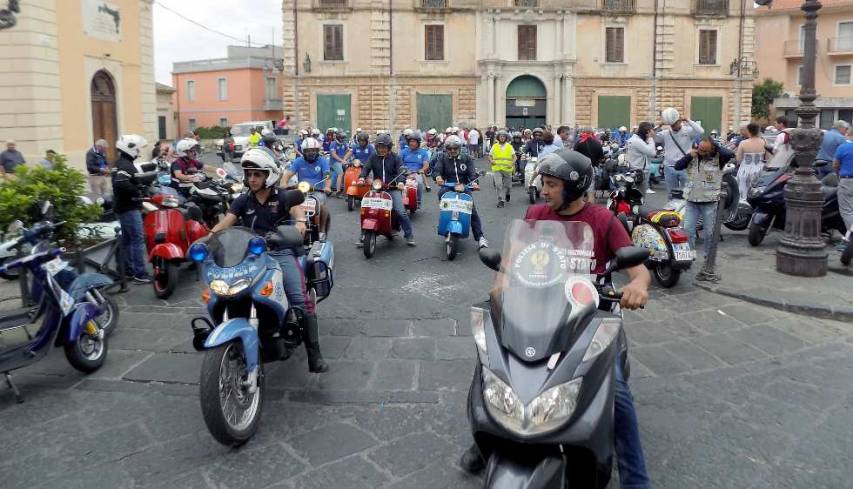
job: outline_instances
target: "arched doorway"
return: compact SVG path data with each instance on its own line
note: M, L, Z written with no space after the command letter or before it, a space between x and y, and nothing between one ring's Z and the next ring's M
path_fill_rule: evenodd
M111 163L116 157L114 146L118 136L116 106L116 98L115 85L112 78L106 70L100 70L93 76L90 89L91 94L93 133L93 142L101 138L107 141L109 147L108 158Z
M506 90L506 123L507 127L518 129L540 127L544 126L546 119L546 109L547 97L545 85L536 77L529 75L522 75L511 81Z

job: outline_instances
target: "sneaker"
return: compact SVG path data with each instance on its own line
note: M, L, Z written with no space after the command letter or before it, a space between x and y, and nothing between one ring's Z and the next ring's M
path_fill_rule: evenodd
M484 248L488 247L488 242L486 238L485 237L481 237L478 242L479 249L480 248Z
M143 275L139 276L135 276L131 279L135 282L141 284L145 284L150 283L152 282L152 278L148 275Z
M406 243L407 245L412 247L416 246L416 243L414 239L413 235L406 238Z
M505 204L504 203L502 200L497 202L497 208L503 208Z
M320 232L318 237L320 242L325 242L326 240L326 233L322 232Z
M649 187L646 191L647 194L654 194L657 192L655 191L650 188Z

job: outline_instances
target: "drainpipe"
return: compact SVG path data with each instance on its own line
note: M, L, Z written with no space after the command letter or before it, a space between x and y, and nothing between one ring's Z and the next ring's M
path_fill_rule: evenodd
M742 86L743 84L741 68L742 64L744 27L745 19L745 0L741 0L740 5L739 28L739 34L738 51L736 73L736 81L735 86L736 90L735 99L735 121L730 124L735 130L735 125L740 125L742 116L741 112L742 108ZM721 134L723 130L721 126L720 130Z
M394 76L393 65L393 0L388 0L389 30L389 125L388 130L392 135L392 140L393 142L394 127L396 116L396 102Z
M297 122L297 124L303 124L299 101L299 79L298 32L298 11L297 4L298 0L293 0L293 7L292 12L294 25L293 29L294 33L294 71L293 90L294 110ZM296 131L296 127L294 127L294 131Z
M652 42L653 50L652 77L651 98L649 105L650 115L650 120L656 120L657 86L657 37L659 13L659 1L655 0L654 7L653 44Z

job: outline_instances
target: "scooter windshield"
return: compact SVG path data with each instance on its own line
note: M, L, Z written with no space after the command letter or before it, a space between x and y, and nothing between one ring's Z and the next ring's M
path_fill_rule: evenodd
M580 313L594 311L595 290L590 281L594 255L593 247L594 241L592 228L588 224L580 222L514 220L507 230L501 268L490 294L492 314L496 321L502 344L522 360L534 361L546 358L566 345L574 324L579 324L585 315Z
M210 236L207 244L210 255L217 266L224 268L234 267L241 263L246 256L249 241L257 235L246 228L238 227L231 227Z

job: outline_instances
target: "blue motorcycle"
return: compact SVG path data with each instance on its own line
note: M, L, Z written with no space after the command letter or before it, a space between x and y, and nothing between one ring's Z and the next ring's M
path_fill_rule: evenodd
M468 238L471 227L471 218L474 204L472 196L465 192L474 190L472 186L449 182L445 182L442 186L452 189L444 193L439 201L439 222L437 228L438 235L445 237L445 249L447 260L454 260L458 251L459 239Z
M77 370L88 373L98 370L103 364L107 355L107 339L106 332L96 319L104 313L101 307L92 300L87 285L100 281L92 274L76 275L60 257L64 249L50 249L48 241L40 238L60 225L45 220L28 230L24 230L18 244L33 241L37 242L29 254L5 264L0 271L26 267L32 277L31 294L37 306L0 314L0 371L19 402L24 402L21 394L11 379L10 371L28 366L44 358L53 346L62 346L67 360ZM41 325L35 322L41 318Z
M303 245L303 236L291 226L279 226L276 231L262 238L246 228L235 227L224 230L193 245L189 251L191 258L201 264L203 277L209 288L203 295L211 320L206 317L195 318L192 323L195 350L206 352L201 371L200 394L203 417L213 437L227 446L238 446L247 442L257 430L265 395L263 363L286 360L304 340L302 311L289 305L282 283L282 272L276 260L268 254L266 250L293 249ZM309 294L319 302L329 296L333 283L333 250L330 242L314 242L306 254L300 258L305 272Z

